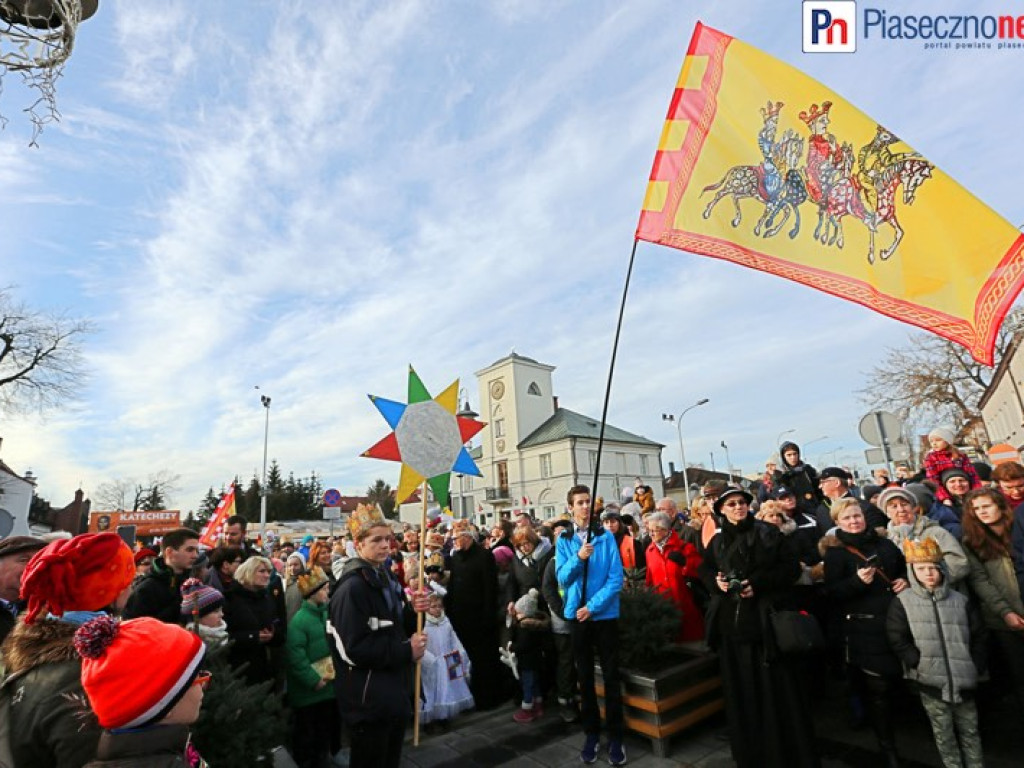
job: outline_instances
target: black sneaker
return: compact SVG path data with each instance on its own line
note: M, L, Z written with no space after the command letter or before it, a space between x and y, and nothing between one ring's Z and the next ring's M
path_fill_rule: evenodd
M562 720L566 723L573 723L578 721L580 716L577 708L573 702L568 702L559 704L559 714Z
M608 747L608 756L609 764L613 766L621 766L627 764L627 758L623 743L620 741L610 741Z
M596 762L600 746L598 735L587 735L584 745L580 752L580 760L587 765Z

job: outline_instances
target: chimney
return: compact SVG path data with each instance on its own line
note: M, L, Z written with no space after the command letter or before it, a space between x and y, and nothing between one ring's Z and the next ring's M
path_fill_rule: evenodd
M669 467L669 476L671 477L675 475L676 471L674 462L670 461L668 465Z
M558 398L557 396L553 396L553 405L555 410L557 411L559 407L559 403Z

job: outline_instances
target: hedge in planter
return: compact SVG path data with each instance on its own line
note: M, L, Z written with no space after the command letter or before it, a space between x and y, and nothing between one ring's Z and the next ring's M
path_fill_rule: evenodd
M666 656L668 648L677 634L682 617L680 609L668 596L646 585L629 585L622 591L620 603L619 636L619 667L648 671L657 667Z

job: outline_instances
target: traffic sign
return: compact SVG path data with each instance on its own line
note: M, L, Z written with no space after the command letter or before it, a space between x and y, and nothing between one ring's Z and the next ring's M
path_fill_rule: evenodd
M327 490L326 490L323 496L323 505L326 507L341 507L341 493L336 489L332 488Z
M868 413L861 420L858 427L860 435L865 442L877 446L882 446L886 443L891 444L900 441L903 429L903 423L892 413L880 410Z
M1021 453L1013 445L1006 443L1002 443L991 446L987 452L987 455L994 465L997 465L1005 463L1020 462L1021 458Z
M911 459L910 447L905 443L900 442L889 445L889 460L894 461L903 461ZM870 448L865 451L865 459L868 464L886 464L887 460L884 448Z

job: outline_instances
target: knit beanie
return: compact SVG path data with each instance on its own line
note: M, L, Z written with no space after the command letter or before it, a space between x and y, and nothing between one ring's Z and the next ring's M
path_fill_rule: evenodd
M181 699L197 676L206 648L199 636L179 626L148 617L124 621L107 615L87 622L74 635L74 647L82 658L81 683L101 726L106 729L139 728L162 720Z
M142 560L148 557L149 558L154 559L159 556L157 552L149 548L143 547L134 553L134 561L136 565L139 565Z
M298 576L296 582L303 598L307 599L330 582L321 567L315 566L312 569Z
M515 556L512 550L508 547L503 545L492 550L492 554L495 560L498 565L506 565L511 563Z
M966 471L958 468L950 468L941 473L940 479L943 486L951 479L959 477L971 482L971 478Z
M538 611L538 600L539 594L536 588L531 588L527 593L516 601L514 606L516 613L528 618L534 617Z
M116 533L105 532L96 534L87 534L54 541L35 554L26 567L21 582L21 597L29 603L24 621L30 625L46 607L55 617L74 610L95 611L110 605L124 589L131 584L135 576L135 565L132 551Z
M909 483L903 487L914 496L919 506L924 510L930 510L935 501L935 496L933 491L926 485L922 483Z
M946 442L950 446L955 446L956 437L952 428L947 426L940 426L931 430L928 435L929 438L939 438Z
M183 583L181 587L182 598L181 611L181 617L186 618L194 615L198 618L205 616L222 607L224 603L224 597L222 593L214 588L207 585L195 578L190 578Z

